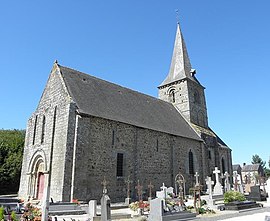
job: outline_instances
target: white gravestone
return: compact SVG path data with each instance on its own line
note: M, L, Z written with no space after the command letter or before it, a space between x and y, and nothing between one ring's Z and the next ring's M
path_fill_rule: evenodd
M174 188L172 187L167 188L163 182L163 184L161 188L160 186L161 191L156 191L156 197L160 199L169 199L173 197L170 197L174 195Z
M223 195L223 188L219 181L219 177L220 169L219 171L217 167L214 168L216 169L212 172L215 174L216 179L216 183L214 187L214 191L213 195Z

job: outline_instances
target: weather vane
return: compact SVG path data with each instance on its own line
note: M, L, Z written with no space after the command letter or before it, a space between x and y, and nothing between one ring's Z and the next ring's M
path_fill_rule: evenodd
M177 9L175 10L176 16L176 20L179 25L180 22L179 9Z

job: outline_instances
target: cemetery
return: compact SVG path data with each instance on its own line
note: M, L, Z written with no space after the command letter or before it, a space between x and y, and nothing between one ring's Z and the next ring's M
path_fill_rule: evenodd
M269 193L270 191L270 178L265 182L256 184L249 182L249 175L246 183L241 183L237 178L236 172L231 175L226 172L222 175L217 167L213 172L214 181L209 175L204 179L206 183L200 183L199 174L195 171L194 178L194 187L186 190L186 181L184 176L180 173L175 176L175 187L167 187L165 181L161 187L156 188L151 182L144 187L140 180L132 181L128 176L126 182L126 199L122 203L112 204L109 194L109 182L104 178L100 185L102 189L102 196L98 199L94 199L87 202L79 202L75 200L71 203L65 202L53 202L52 198L49 207L49 215L47 220L89 220L98 221L121 220L175 221L186 220L203 219L203 217L220 216L234 210L237 213L254 210L260 210L263 206L270 207ZM0 198L0 203L3 208L8 208L12 205L14 210L18 213L23 213L20 220L42 220L42 205L28 202L25 202L25 207L18 203L18 199L14 199ZM134 200L130 195L132 182L136 183L135 189L137 194ZM5 210L6 216L11 212L6 209ZM20 206L15 209L15 204ZM24 208L19 212L18 208Z

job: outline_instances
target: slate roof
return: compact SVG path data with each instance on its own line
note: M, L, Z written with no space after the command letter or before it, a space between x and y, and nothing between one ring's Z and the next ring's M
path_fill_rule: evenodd
M257 171L259 170L260 166L260 164L250 164L252 165L247 165L243 166L242 171L242 172Z
M238 171L239 167L241 170L241 166L239 164L236 164L232 165L233 172L234 171Z
M103 118L121 122L140 127L150 129L197 140L203 141L171 103L137 92L115 84L105 81L81 72L65 67L58 65L60 71L71 97L72 97L78 108L79 113Z

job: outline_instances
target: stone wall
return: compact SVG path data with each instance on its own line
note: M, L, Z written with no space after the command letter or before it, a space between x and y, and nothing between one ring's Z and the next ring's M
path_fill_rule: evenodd
M108 193L113 201L123 201L126 196L126 186L125 181L129 175L133 182L131 185L131 197L136 198L135 186L137 185L137 181L140 180L140 184L144 186L145 197L149 196L147 186L151 180L155 190L159 190L163 183L168 186L174 186L174 177L180 171L187 180L187 190L194 182L194 175L188 174L188 153L190 149L194 154L194 159L195 171L202 173L203 169L202 158L201 142L171 135L156 131L141 128L109 120L93 117L79 117L78 122L75 165L74 182L74 198L81 200L99 199L102 193L102 187L101 183L105 175L108 182ZM123 177L116 177L117 157L117 153L124 153L124 158Z
M39 160L43 161L44 167L44 173L47 179L48 175L47 174L50 164L50 157L51 149L53 149L52 168L51 191L51 197L55 200L62 200L63 183L65 158L68 120L69 114L69 108L71 100L64 85L60 74L57 69L54 69L49 78L47 84L37 108L28 121L23 160L19 193L19 197L26 199L29 195L34 198L38 195L36 190L37 182L37 174L34 173L35 169L34 166L37 166L39 162L34 162L39 159ZM54 118L55 120L55 131L54 141L52 144L53 138L53 132ZM55 107L56 109L56 117L54 117ZM42 139L42 134L44 134L44 139ZM32 188L30 184L32 178ZM45 116L45 124L43 122Z

